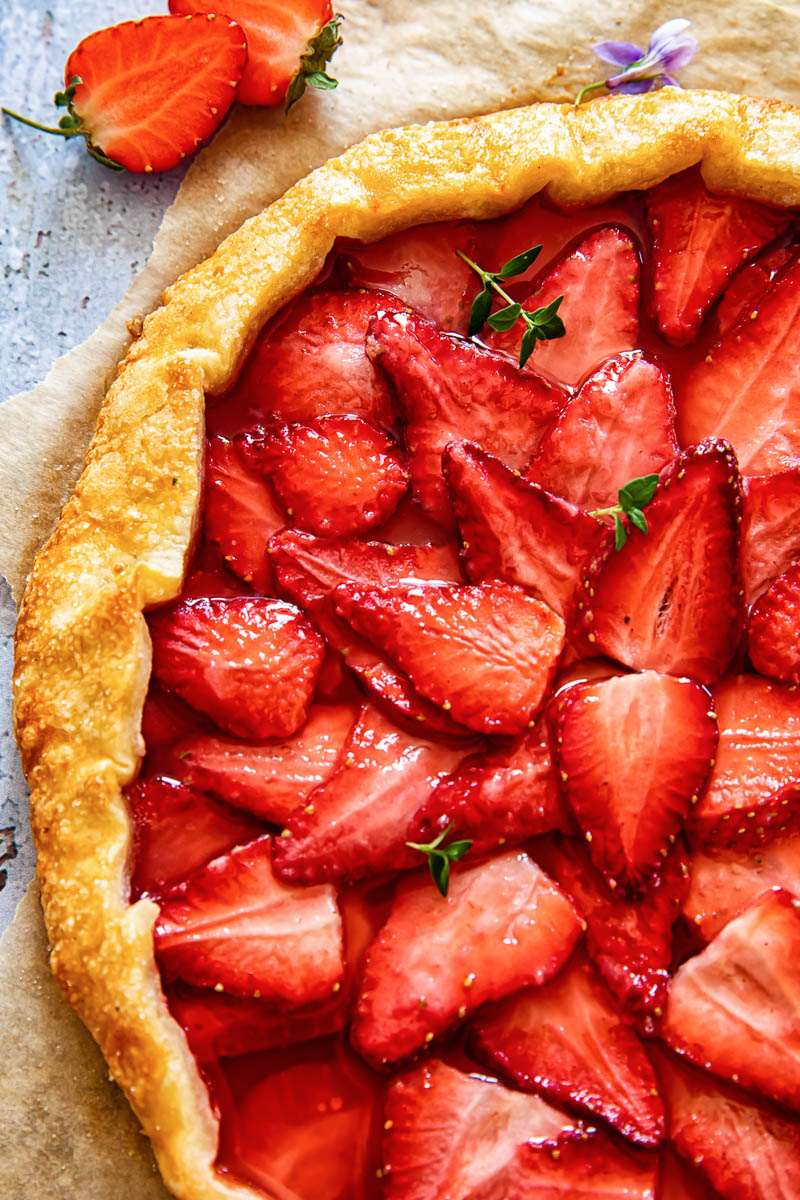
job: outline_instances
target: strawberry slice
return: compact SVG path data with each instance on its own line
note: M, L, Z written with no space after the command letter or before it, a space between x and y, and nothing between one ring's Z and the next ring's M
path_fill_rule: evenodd
M632 899L608 887L599 871L594 868L581 843L539 838L531 846L531 853L570 898L587 924L585 943L587 952L619 1005L627 1012L643 1020L646 1030L652 1027L652 1017L660 1016L665 1000L672 958L673 926L679 916L689 883L686 854L678 843L665 862L663 872L643 896Z
M800 556L800 469L774 475L749 477L743 480L744 494L741 534L741 556L746 602L750 606L766 588Z
M385 293L328 289L302 293L288 305L263 329L229 398L235 405L252 405L287 422L305 422L316 416L331 414L351 414L365 418L376 425L391 428L395 422L392 393L386 379L366 356L365 344L369 322L379 313L397 311L400 306L395 297Z
M662 1035L672 1047L713 1072L796 1109L800 1107L800 1032L797 1019L800 1000L800 902L784 891L772 891L727 925L702 952L679 967L670 985Z
M584 1115L602 1117L625 1137L644 1146L657 1146L664 1138L664 1111L652 1067L637 1035L617 1011L594 967L579 954L560 974L540 987L526 989L479 1015L472 1028L471 1045L482 1060L525 1091L535 1091Z
M587 596L579 625L591 651L603 653L630 667L692 677L706 684L719 678L729 664L741 637L743 617L738 552L741 487L734 454L726 443L711 440L682 452L661 474L659 486L645 513L649 532L644 536L634 529L619 553L612 548L589 565L584 580Z
M328 998L343 980L342 925L333 890L327 884L299 891L286 886L272 871L271 837L263 837L214 860L170 893L162 904L154 932L157 960L168 978L239 995L273 1000L291 1009Z
M470 1200L561 1200L595 1197L599 1200L655 1200L657 1180L657 1159L655 1155L621 1146L598 1130L565 1132L554 1141L532 1141L521 1146L505 1171L490 1182L470 1193Z
M562 967L582 932L581 923L571 903L526 853L510 852L473 867L459 867L451 877L448 896L442 897L425 872L415 873L401 884L389 918L368 952L351 1033L353 1044L370 1062L381 1066L410 1056L487 1001L499 999L529 984L543 983Z
M382 1153L386 1200L432 1200L439 1197L449 1200L471 1200L480 1186L494 1179L513 1159L517 1148L530 1140L552 1139L573 1126L569 1119L539 1098L521 1094L492 1081L462 1073L439 1059L435 1059L393 1080L387 1092Z
M345 583L335 590L336 611L410 677L417 691L452 714L456 720L480 733L519 733L530 724L546 694L564 643L564 622L544 604L515 587L500 582L475 586L407 584L384 589Z
M704 794L692 814L689 830L695 845L758 845L766 838L797 824L800 792L800 693L754 676L727 677L712 690L718 719L719 744L714 767Z
M474 856L493 851L504 845L519 844L538 834L564 827L568 819L563 811L551 758L546 722L541 717L533 729L487 752L478 752L465 759L451 775L441 781L416 814L409 831L408 840L427 845L452 824L454 838L471 840Z
M205 491L205 533L210 542L217 547L229 569L259 592L269 594L272 589L272 573L267 554L267 544L271 536L287 523L267 481L247 469L236 446L224 437L211 437L208 442Z
M134 863L131 879L131 899L135 900L144 895L156 896L183 881L197 869L237 845L249 842L263 833L263 826L249 817L173 780L156 777L141 780L124 790L133 821Z
M670 1137L676 1148L726 1200L794 1200L800 1193L800 1125L758 1103L750 1097L661 1051L655 1056L658 1073L668 1100ZM668 1191L663 1194L671 1200L673 1193Z
M399 301L442 329L467 334L471 303L480 285L477 276L458 254L459 249L470 258L474 257L477 242L475 224L471 221L445 221L401 231L370 245L358 245L345 251L346 267L351 284L392 293Z
M530 362L536 368L571 386L578 384L585 374L610 355L634 348L638 335L639 278L640 271L638 254L629 234L619 228L609 226L593 231L561 258L520 302L528 310L546 306L563 294L564 300L558 311L566 327L566 337L539 344ZM485 340L489 346L518 357L523 326L519 323L506 332L486 331Z
M753 667L762 674L781 683L800 684L800 642L797 637L800 626L800 560L788 568L758 599L750 614L748 624L748 648Z
M661 1191L657 1194L665 1200L718 1200L717 1194L711 1194L703 1177L698 1172L696 1167L691 1167L682 1161L675 1152L668 1148L661 1153L659 1164L659 1179Z
M563 792L588 843L590 858L614 888L618 883L636 890L660 869L669 848L679 834L692 802L697 802L715 758L718 738L716 719L708 691L691 681L649 671L572 686L554 702L555 757Z
M740 320L747 319L757 308L775 275L797 257L797 246L779 245L770 248L735 274L722 295L715 311L709 319L710 331L715 341L727 335Z
M616 354L588 377L544 436L525 478L589 511L616 505L618 490L630 480L657 472L679 452L675 434L675 411L669 377L661 366L638 351Z
M219 598L223 597L252 595L252 588L228 569L218 548L210 543L201 543L192 561L191 568L185 578L176 602L208 597Z
M178 738L191 734L208 732L211 727L208 721L196 711L168 692L165 691L152 679L143 707L141 731L148 753L169 745Z
M450 443L442 456L442 468L451 493L453 508L463 543L462 554L468 578L474 582L499 577L526 588L566 620L583 567L607 534L598 522L576 506L519 477L496 458L469 442Z
M722 292L731 276L788 225L791 215L742 197L715 195L707 189L697 167L670 177L644 194L648 223L653 239L653 268L651 302L660 329L665 338L674 345L684 345L694 338L707 311Z
M323 30L334 18L331 0L223 0L223 4L215 9L238 22L246 34L247 46L247 62L236 96L238 102L246 105L269 106L279 105L285 101L293 81L300 75L311 86L327 86L314 81L313 71L324 69L324 62L319 66L306 66L300 59L318 40ZM169 12L182 15L195 12L196 0L169 0ZM325 56L325 62L340 43L334 31L330 40L330 53Z
M800 260L777 275L751 319L739 323L692 368L678 394L678 434L684 446L710 436L724 438L734 446L742 473L749 475L771 474L800 467L800 384L794 366L800 353Z
M345 743L358 716L357 706L353 704L313 704L304 727L290 739L263 745L254 745L235 740L205 735L187 736L175 744L172 756L173 772L185 783L218 797L267 821L282 825L296 806L306 802L312 791L330 778L342 754Z
M391 516L408 487L409 478L403 466L397 445L387 435L359 417L337 415L314 418L306 424L278 425L253 432L244 440L243 451L248 461L268 476L294 524L319 535L336 536L365 533L380 525Z
M148 617L153 646L153 674L163 685L213 719L225 731L240 737L259 739L292 734L304 723L324 651L324 642L294 606L275 599L238 597L227 599L197 599L156 611Z
M402 313L374 319L369 328L366 352L380 366L397 389L400 408L407 423L406 438L414 496L427 514L448 529L454 525L447 490L441 471L441 454L448 443L464 437L476 442L514 469L525 469L544 432L566 400L563 391L531 372L522 372L506 358L459 339L446 336L415 314Z
M396 729L383 714L370 706L364 709L345 746L343 758L333 776L309 796L306 804L295 808L274 848L274 868L277 875L288 883L353 882L366 876L418 865L420 856L406 846L410 819L439 782L461 760L465 751L426 741Z
M690 867L691 883L683 908L684 916L707 943L732 919L742 913L765 893L775 888L781 888L800 898L800 836L792 833L773 837L756 848L745 847L697 851L692 855Z

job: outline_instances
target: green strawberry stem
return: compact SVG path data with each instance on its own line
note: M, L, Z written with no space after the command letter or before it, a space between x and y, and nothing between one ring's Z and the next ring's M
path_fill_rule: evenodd
M76 128L66 129L55 127L50 127L35 121L11 110L3 105L0 109L4 115L8 116L30 127L47 133L61 136L65 138L69 138L80 135L80 131Z

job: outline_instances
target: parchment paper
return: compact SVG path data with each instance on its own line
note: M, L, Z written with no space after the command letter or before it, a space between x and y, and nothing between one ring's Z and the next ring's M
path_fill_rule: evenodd
M314 167L377 128L517 106L538 99L564 101L604 72L590 50L594 40L614 38L646 45L650 32L663 21L679 15L691 19L702 50L680 76L685 84L800 101L795 52L800 43L800 0L772 3L767 0L552 0L547 5L533 0L343 0L345 45L334 60L339 90L306 98L287 120L279 111L239 109L196 161L164 219L149 262L118 307L90 339L59 360L43 383L0 407L0 570L19 597L36 551L52 527L77 478L102 397L138 319L155 306L164 287L211 252L225 235ZM108 1079L100 1054L76 1018L67 1010L49 974L37 892L31 890L0 945L0 1026L4 1034L0 1071L0 1175L6 1200L46 1197L56 1200L163 1200L167 1194L153 1171L152 1155L122 1097Z

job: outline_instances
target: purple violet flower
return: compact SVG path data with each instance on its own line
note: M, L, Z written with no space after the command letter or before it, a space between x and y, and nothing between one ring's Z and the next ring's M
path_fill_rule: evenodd
M661 86L681 86L672 73L689 62L699 48L697 41L684 33L692 23L686 19L678 18L665 22L653 33L647 50L630 43L609 41L596 44L593 49L600 59L622 69L607 79L584 87L576 100L577 105L588 92L604 87L613 93L642 93Z

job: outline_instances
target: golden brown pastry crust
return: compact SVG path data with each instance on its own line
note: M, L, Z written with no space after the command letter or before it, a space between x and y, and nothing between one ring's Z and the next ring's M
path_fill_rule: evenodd
M491 217L512 209L542 189L561 206L596 203L620 191L647 187L699 161L709 186L785 206L800 206L800 109L777 102L669 88L649 95L601 100L582 107L540 105L471 119L377 133L317 170L226 240L212 257L175 282L130 350L104 402L83 473L30 577L18 621L14 721L28 781L52 967L68 999L93 1034L151 1139L167 1186L185 1200L240 1200L262 1194L213 1172L218 1129L184 1034L166 1009L153 956L152 931L158 907L149 900L127 903L130 826L121 789L135 775L142 750L139 724L150 669L150 647L142 610L177 594L196 518L202 471L204 393L224 392L265 320L314 278L338 235L370 242L396 229L438 219Z

